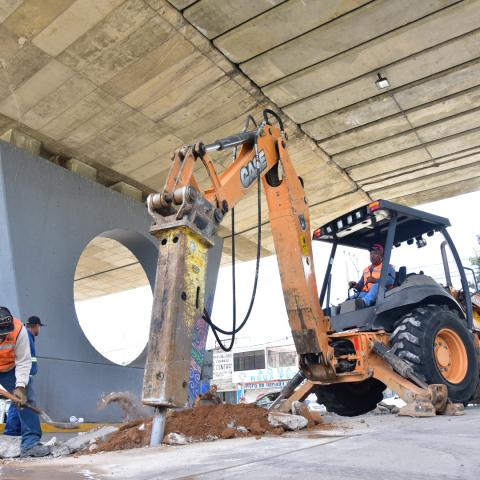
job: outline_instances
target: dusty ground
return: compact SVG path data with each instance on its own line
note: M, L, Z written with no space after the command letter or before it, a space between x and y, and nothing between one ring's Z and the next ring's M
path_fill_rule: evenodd
M258 440L254 437L224 440L173 447L141 448L119 452L107 452L94 455L45 460L19 460L4 462L0 467L0 479L5 480L86 480L120 479L151 480L236 479L241 478L256 479L347 480L477 480L480 469L480 407L466 409L466 415L459 417L441 417L415 419L390 415L382 416L365 416L354 418L331 417L335 424L344 427L339 429L290 433L279 436L265 436Z
M241 404L237 405L223 404L222 405L200 406L194 409L188 409L180 411L168 411L165 434L167 437L169 433L178 433L194 441L202 441L215 440L221 438L225 439L266 435L281 435L286 431L280 427L273 427L268 420L268 411L253 404ZM151 431L151 419L139 419L128 423L122 427L119 432L110 436L105 442L99 444L96 452L121 450L149 446ZM310 421L309 428L314 427L314 422Z

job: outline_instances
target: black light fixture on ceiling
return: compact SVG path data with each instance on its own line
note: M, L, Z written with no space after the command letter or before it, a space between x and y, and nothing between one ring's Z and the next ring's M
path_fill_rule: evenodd
M376 86L380 89L384 89L390 87L390 83L386 77L383 77L381 73L378 73L377 75L378 77L376 81L375 82Z

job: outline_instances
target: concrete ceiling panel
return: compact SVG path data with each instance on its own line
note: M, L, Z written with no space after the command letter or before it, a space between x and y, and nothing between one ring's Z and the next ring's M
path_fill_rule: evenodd
M419 192L394 198L393 201L407 205L414 206L444 199L480 190L480 176L478 176L473 178L460 181L455 181L452 177L453 182L449 184L444 185Z
M307 134L316 139L321 139L328 138L339 133L353 129L379 119L400 113L400 108L391 96L386 93L381 96L373 98L347 108L336 111L309 122L302 124L302 128Z
M479 85L480 83L480 63L477 58L476 61L454 69L444 74L422 82L410 88L403 89L395 93L395 97L404 111L417 106L421 104L428 103Z
M259 86L264 86L299 71L349 50L410 23L454 3L456 0L427 0L420 2L413 0L404 0L400 2L391 2L387 0L380 0L369 4L273 49L246 62L241 65L242 70ZM270 90L265 90L267 96L271 94ZM355 59L359 53L355 53Z
M200 0L183 12L184 17L203 34L208 38L212 39L241 24L284 2L286 0L243 0L240 2L237 0Z
M414 108L406 112L409 122L415 127L425 125L434 121L464 112L469 110L480 104L480 87L474 87L448 97L444 97L429 104Z
M23 0L18 7L14 12L5 19L4 25L10 30L20 37L24 37L29 39L36 35L46 28L51 22L73 4L75 0L57 0L53 1L37 0Z
M214 40L214 44L233 62L237 64L244 62L276 47L311 30L327 23L351 11L368 2L368 0L323 0L321 5L315 0L290 0L245 23ZM328 49L329 45L318 44L317 56L322 52ZM300 48L296 52L304 58L305 54ZM257 84L264 84L257 81L254 74L252 77ZM310 48L309 42L301 45Z
M0 102L0 112L13 118L18 120L29 110L33 107L45 97L57 89L75 74L72 70L55 60L51 60L48 64L35 73L16 89L11 95Z
M88 80L76 74L68 79L52 92L47 95L39 102L21 117L21 122L33 129L39 130L62 113L94 90L95 86Z
M380 157L421 145L421 142L417 135L412 131L403 133L356 148L332 156L332 159L343 168L345 168Z
M330 155L334 155L339 153L356 147L387 138L411 129L411 126L403 114L399 114L380 121L374 122L338 135L331 137L326 140L319 142L320 147Z
M94 0L76 0L73 4L57 17L47 26L33 38L33 43L45 52L52 56L56 56L87 32L117 7L121 5L124 0L102 0L101 2Z
M320 86L327 78L332 78L332 87L290 104L283 109L294 121L302 123L325 114L382 94L375 83L378 71L388 78L394 88L398 88L439 73L461 64L471 61L480 57L480 30L474 31L390 64L382 66L379 61L377 71L370 71L364 75L345 81L351 75L351 71L342 71L331 77L332 68L338 63L336 58L319 65L315 78L311 78L311 83L305 82L305 88L321 90ZM267 88L276 91L277 85L284 102L292 102L291 91L283 88L282 81ZM341 64L349 69L354 61L353 57L350 62L346 61ZM383 50L384 44L379 40L379 48Z
M4 0L0 5L0 22L2 22L10 15L14 12L17 7L19 7L23 0Z
M417 179L421 176L423 177L445 171L455 172L456 169L462 169L472 164L478 164L480 160L480 154L477 154L465 156L465 157L448 161L436 160L434 165L432 162L428 162L422 167L416 165L410 168L410 172L401 174L394 174L390 179L376 182L372 179L372 183L368 183L362 184L362 188L369 192L373 197L377 198L378 196L377 191L387 189L392 186Z
M377 190L371 193L376 198L392 198L412 194L424 190L450 184L452 181L456 181L471 179L480 175L480 162L466 166L459 169L454 168L444 171L425 176L421 178L417 178L411 181L404 182L382 189Z

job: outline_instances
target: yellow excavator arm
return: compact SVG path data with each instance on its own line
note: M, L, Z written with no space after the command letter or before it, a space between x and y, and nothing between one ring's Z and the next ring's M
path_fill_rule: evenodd
M302 374L296 379L300 382L306 375L309 382L299 395L304 397L317 384L360 382L373 376L396 391L405 399L421 398L429 404L433 413L446 405L446 391L443 385L431 388L418 379L407 364L388 352L389 335L384 332L332 332L329 316L325 316L319 301L312 250L309 208L302 181L297 174L287 149L287 140L280 117L270 110L265 110L263 122L255 129L219 140L210 145L198 144L185 146L174 153L170 170L162 191L148 197L148 209L154 220L151 232L159 241L159 256L143 389L143 403L156 407L152 435L152 446L162 439L166 408L183 407L187 404L193 333L196 324L205 312L207 273L215 279L218 273L218 261L212 268L209 251L221 243L217 231L226 213L238 204L260 182L268 204L269 218L281 279L286 308L294 342L299 357ZM208 152L240 147L239 155L221 174L217 174ZM193 171L199 160L208 172L210 187L201 191ZM336 354L333 345L339 341L352 343L355 352L347 355ZM341 372L336 368L339 363L346 360L355 366L353 371ZM275 127L270 120L273 116L277 121Z

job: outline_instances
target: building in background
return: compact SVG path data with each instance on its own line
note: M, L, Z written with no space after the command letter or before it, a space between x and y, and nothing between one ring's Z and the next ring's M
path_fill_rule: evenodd
M281 389L298 371L297 355L291 337L284 340L286 341L248 347L241 344L249 344L245 341L239 341L231 352L225 352L219 348L213 349L213 376L212 383L217 384L219 393L226 403L238 403L243 395L247 402L253 402L262 394Z

